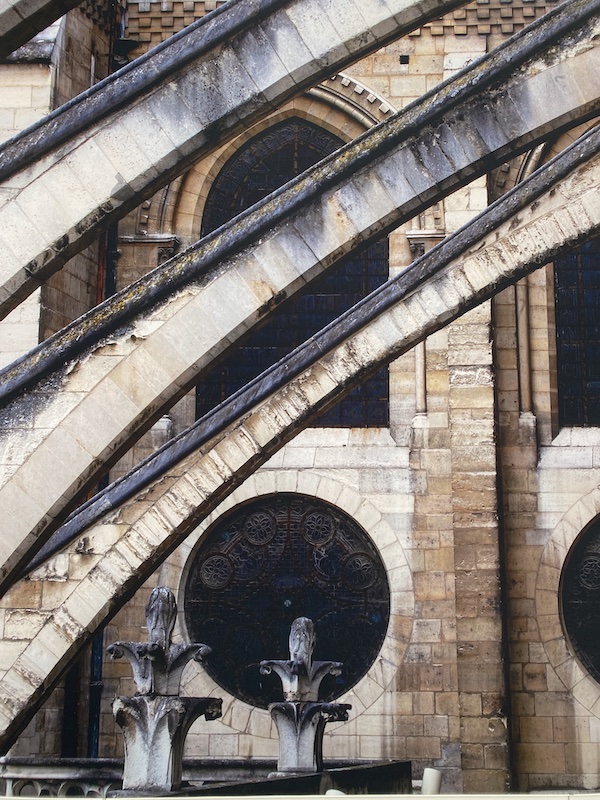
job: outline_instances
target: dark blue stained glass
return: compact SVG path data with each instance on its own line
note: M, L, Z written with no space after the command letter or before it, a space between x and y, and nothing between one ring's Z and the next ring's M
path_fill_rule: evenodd
M563 624L571 644L584 667L596 681L600 683L600 637L598 633L598 621L600 613L600 522L598 518L579 535L567 555L561 577L561 590L560 599ZM596 403L596 413L600 413L600 405Z
M572 276L576 276L578 267L578 256L574 253L569 253L561 257L561 261L563 261L565 266L565 272L571 272Z
M595 385L600 377L600 341L596 341L589 344L586 348L585 355L587 366L587 380L590 385L593 383L594 387L589 390L594 392L596 389Z
M578 293L576 288L570 289L561 289L559 291L559 295L562 306L567 310L567 309L571 310L571 314L577 318L579 307L579 302Z
M579 399L572 399L569 397L563 398L561 407L561 411L564 415L565 419L577 420L583 416L584 410L583 401ZM574 421L572 424L576 424Z
M330 409L328 411L324 412L323 416L326 416L327 421L326 425L333 427L343 427L341 403L338 403Z
M555 289L559 407L560 425L600 425L600 236L583 245L573 252L555 261Z
M597 260L598 251L590 250L586 251L582 250L581 259L582 268L587 274L588 280L594 280L597 276L597 271L595 267Z
M578 318L572 319L573 314L565 313L560 326L557 326L557 336L561 341L565 343L565 347L567 347L567 343L579 340L578 339Z
M317 500L294 494L279 494L237 508L207 532L191 561L184 593L184 613L189 639L207 643L214 651L205 668L218 684L245 702L264 707L282 698L281 683L273 676L260 675L259 664L262 659L287 659L290 626L295 617L306 616L314 621L317 640L314 660L341 661L344 665L341 677L322 682L320 699L333 700L355 684L375 661L385 638L390 613L390 593L385 569L376 547L363 529L340 509Z
M244 337L240 347L223 362L226 367L214 370L197 385L197 415L201 416L265 369L285 355L387 280L388 274L388 245L386 237L329 272L312 285L310 292L285 303L273 313L262 327ZM294 118L276 125L251 140L227 163L216 179L207 198L202 227L203 235L221 225L342 145L342 141L328 132L306 121ZM368 382L339 402L341 406L356 405L357 409L351 413L335 407L320 416L314 425L339 427L349 424L341 419L361 419L360 426L380 427L388 424L388 381Z

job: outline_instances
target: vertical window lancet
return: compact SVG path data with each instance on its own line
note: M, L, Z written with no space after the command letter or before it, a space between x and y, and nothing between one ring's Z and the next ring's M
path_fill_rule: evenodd
M311 284L310 291L289 301L270 315L263 325L246 336L239 347L216 366L197 386L197 417L201 416L288 353L384 282L388 276L388 241L385 237ZM206 235L342 146L343 142L327 131L305 120L291 118L275 125L247 142L227 163L216 178L207 198L202 225L202 234ZM388 371L386 367L324 414L313 424L322 427L383 427L388 425Z
M559 419L560 426L600 426L600 236L584 244L572 252L557 259L555 263L555 291Z

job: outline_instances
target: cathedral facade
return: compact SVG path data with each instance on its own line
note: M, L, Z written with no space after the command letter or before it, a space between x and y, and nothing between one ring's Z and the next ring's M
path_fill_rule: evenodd
M277 698L277 686L259 673L260 660L285 658L290 623L300 615L314 619L318 658L344 662L342 675L324 684L324 697L352 704L349 720L327 726L323 751L326 762L411 761L416 778L427 765L441 769L443 791L492 792L598 788L600 781L600 487L600 240L590 237L465 308L413 345L363 368L359 380L284 433L264 458L187 522L186 535L168 542L121 592L68 658L43 681L43 692L12 730L7 758L122 757L122 738L111 711L113 697L133 693L130 671L106 655L106 646L117 640L144 640L144 607L154 586L172 588L178 604L175 640L207 643L214 652L205 667L191 663L184 676L185 695L223 697L223 718L195 723L186 740L186 759L240 764L277 758L278 740L266 706ZM199 239L217 243L265 199L322 162L331 166L341 149L400 118L409 133L423 97L435 105L437 88L471 68L476 83L479 60L518 38L558 6L548 0L477 0L424 23L302 91L284 98L258 119L234 125L197 159L183 153L158 190L150 183L54 274L50 275L0 323L4 369L108 298L121 297L154 269L185 261ZM113 454L101 488L121 478L230 399L373 292L380 292L431 253L593 129L599 109L586 98L578 115L558 114L553 129L494 157L449 189L439 180L431 191L409 181L423 205L356 246L354 239L321 275L309 274L299 292L264 301L256 323L211 352L211 361L182 383ZM208 0L130 0L126 6L83 3L0 64L0 125L4 140L213 12L218 17L225 4ZM27 557L0 602L4 635L0 649L3 676L91 568L146 508L159 507L173 464L153 483L62 545L51 546L45 558L28 567ZM233 285L175 331L177 340L198 338L244 300ZM105 363L151 333L167 299L141 332L110 334L94 346ZM136 397L136 380L153 381L142 369L122 373L123 404ZM79 365L68 374L82 397L96 387ZM14 437L4 447L5 476L14 477ZM327 178L327 167L296 186L300 192ZM95 492L86 487L67 508L70 512ZM282 249L277 260L282 272L296 266ZM549 96L528 98L532 106L554 103ZM573 86L592 78L574 68ZM596 44L578 47L598 59ZM423 307L433 314L436 300L430 297ZM367 195L376 181L358 185Z

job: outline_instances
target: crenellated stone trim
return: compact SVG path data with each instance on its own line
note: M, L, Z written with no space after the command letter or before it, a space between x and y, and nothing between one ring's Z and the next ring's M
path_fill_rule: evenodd
M513 34L557 4L558 0L477 0L413 31L412 36L421 36L425 30L435 36L452 35L463 37L474 34L480 36L504 36ZM136 55L164 40L174 33L222 5L225 0L133 0L129 4L129 35L141 43Z

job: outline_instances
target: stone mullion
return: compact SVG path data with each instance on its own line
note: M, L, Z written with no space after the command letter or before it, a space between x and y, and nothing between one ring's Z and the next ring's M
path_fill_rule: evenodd
M501 611L501 588L494 402L494 380L490 339L490 304L486 303L449 327L449 379L450 433L452 465L452 510L453 514L457 621L457 660L462 767L465 792L477 791L504 792L509 786L509 754L507 725L505 716L506 696L503 657L503 633Z

